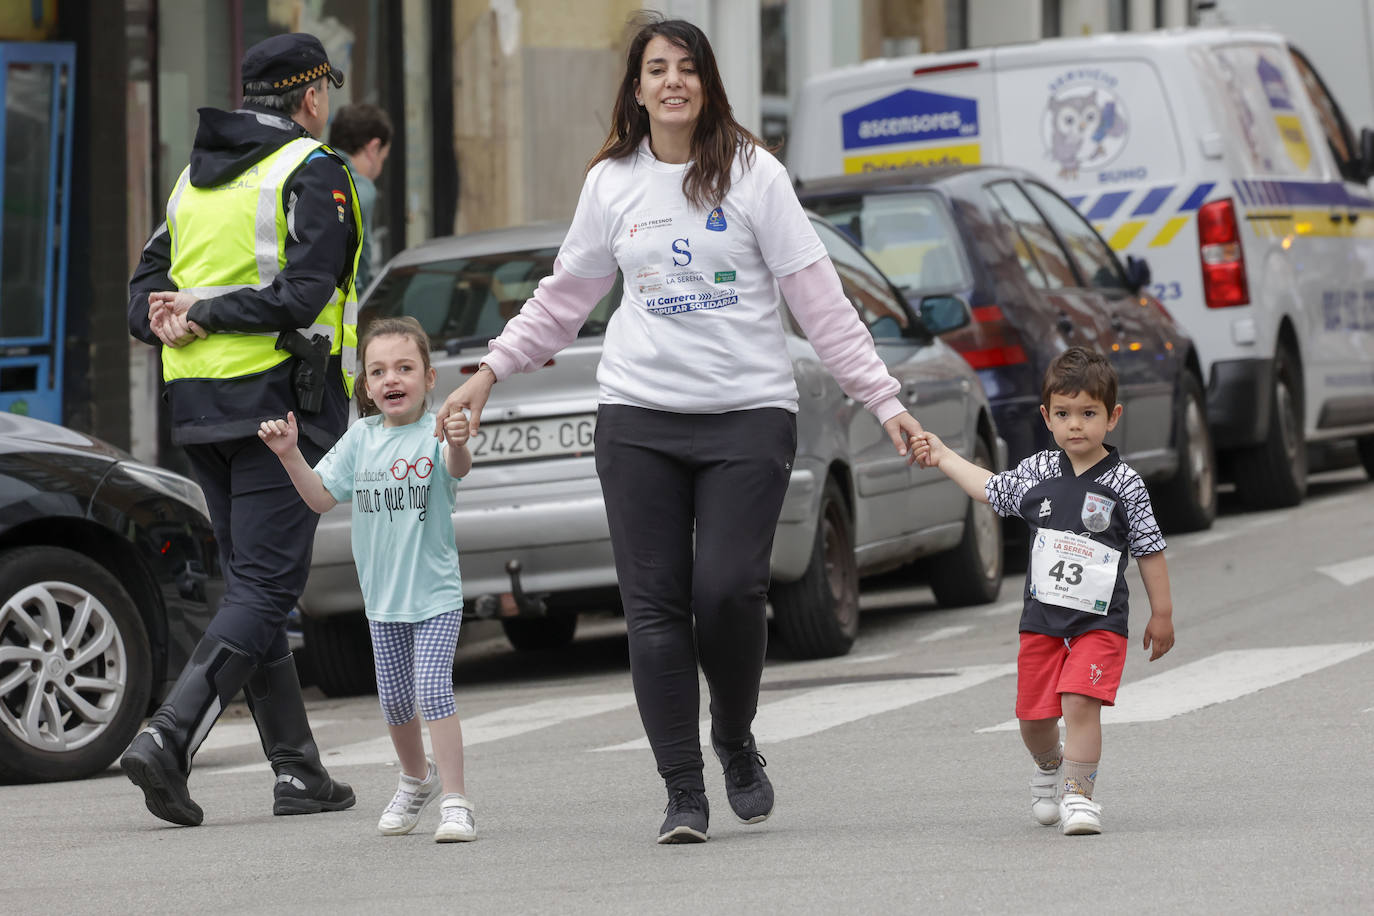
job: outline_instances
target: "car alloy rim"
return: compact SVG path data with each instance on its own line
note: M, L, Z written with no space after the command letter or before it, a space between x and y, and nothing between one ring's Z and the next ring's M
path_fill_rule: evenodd
M1280 378L1276 387L1277 412L1280 433L1284 450L1290 462L1296 462L1299 444L1298 424L1293 393L1286 380Z
M1197 501L1200 505L1207 506L1214 497L1215 489L1214 476L1207 436L1207 431L1200 406L1195 399L1189 397L1184 418L1188 448L1187 458Z
M973 519L975 542L983 565L982 572L985 578L989 580L997 577L1000 565L998 530L1000 518L990 505L979 500L974 500L973 509Z
M95 740L106 728L119 709L128 690L128 653L112 616L99 599L81 587L69 583L51 581L32 584L9 597L0 609L0 724L26 744L46 752L71 752Z
M858 612L857 579L851 574L852 562L852 547L840 535L842 520L835 517L843 510L832 503L827 506L826 514L820 522L824 527L824 542L826 577L833 603L836 618L843 627L848 628L856 625Z

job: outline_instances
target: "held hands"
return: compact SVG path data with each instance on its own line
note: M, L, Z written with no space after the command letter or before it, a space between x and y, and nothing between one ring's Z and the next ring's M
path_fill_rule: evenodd
M288 412L286 419L265 420L260 425L258 436L268 446L271 451L279 457L284 457L297 447L298 441L298 428L293 412Z
M495 375L488 369L481 369L448 396L438 410L434 436L448 438L447 424L455 415L462 416L465 409L470 420L464 418L464 426L469 428L463 442L468 436L478 433L482 410L489 397L491 389L495 382Z
M460 410L449 415L443 422L444 437L451 448L461 448L465 446L470 436L469 425L466 415Z
M1171 617L1152 614L1144 632L1143 641L1143 648L1151 651L1150 659L1151 663L1165 654L1174 646L1174 630Z
M913 449L915 457L920 466L924 468L938 468L942 458L949 453L948 447L933 433L928 431L923 431L913 442Z
M900 456L906 456L908 465L914 462L917 457L913 447L914 440L924 433L921 425L909 412L905 411L883 422L883 426L889 435Z
M149 323L152 330L167 347L178 348L184 346L197 339L204 339L208 334L201 326L185 317L188 311L199 299L189 293L178 291L157 291L149 294Z

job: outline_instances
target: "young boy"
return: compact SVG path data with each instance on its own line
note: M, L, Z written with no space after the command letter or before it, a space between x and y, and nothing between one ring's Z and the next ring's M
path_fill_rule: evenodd
M1101 833L1101 806L1092 800L1101 747L1101 706L1114 705L1127 651L1126 547L1136 557L1152 610L1142 641L1154 661L1173 647L1172 608L1163 540L1143 480L1103 441L1121 417L1115 371L1104 356L1076 346L1059 355L1050 365L1042 389L1041 414L1059 448L1029 456L1013 470L996 475L965 460L927 431L915 443L916 458L924 467L937 467L974 498L989 503L1000 515L1020 515L1030 526L1030 550L1024 608L1021 619L1016 712L1023 740L1037 767L1030 783L1033 818L1044 826L1059 824L1065 836ZM1065 737L1060 745L1058 719L1065 719Z

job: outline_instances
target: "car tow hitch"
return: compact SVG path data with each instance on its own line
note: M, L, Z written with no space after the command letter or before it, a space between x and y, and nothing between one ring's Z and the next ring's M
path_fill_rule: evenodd
M475 617L482 619L519 616L526 617L543 617L548 615L548 608L545 599L548 595L538 594L532 595L525 591L520 580L521 564L518 559L511 559L504 565L511 581L511 591L503 594L484 594L476 598L473 603Z

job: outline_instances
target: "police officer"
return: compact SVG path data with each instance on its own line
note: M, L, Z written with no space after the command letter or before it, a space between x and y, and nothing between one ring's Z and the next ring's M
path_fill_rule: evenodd
M306 584L317 515L301 502L280 463L255 435L261 421L294 411L300 422L302 450L313 465L345 430L355 357L357 267L362 226L355 191L342 160L319 141L329 117L329 87L344 83L318 40L309 34L285 34L251 46L240 63L245 105L232 113L203 107L191 157L170 195L166 221L148 242L130 283L129 324L134 337L160 347L174 442L184 447L210 508L227 588L218 610L167 698L121 758L122 769L143 792L148 809L163 820L193 827L204 819L186 786L193 756L225 704L243 688L275 775L273 814L299 814L346 809L356 802L352 789L328 776L311 733L284 622Z

